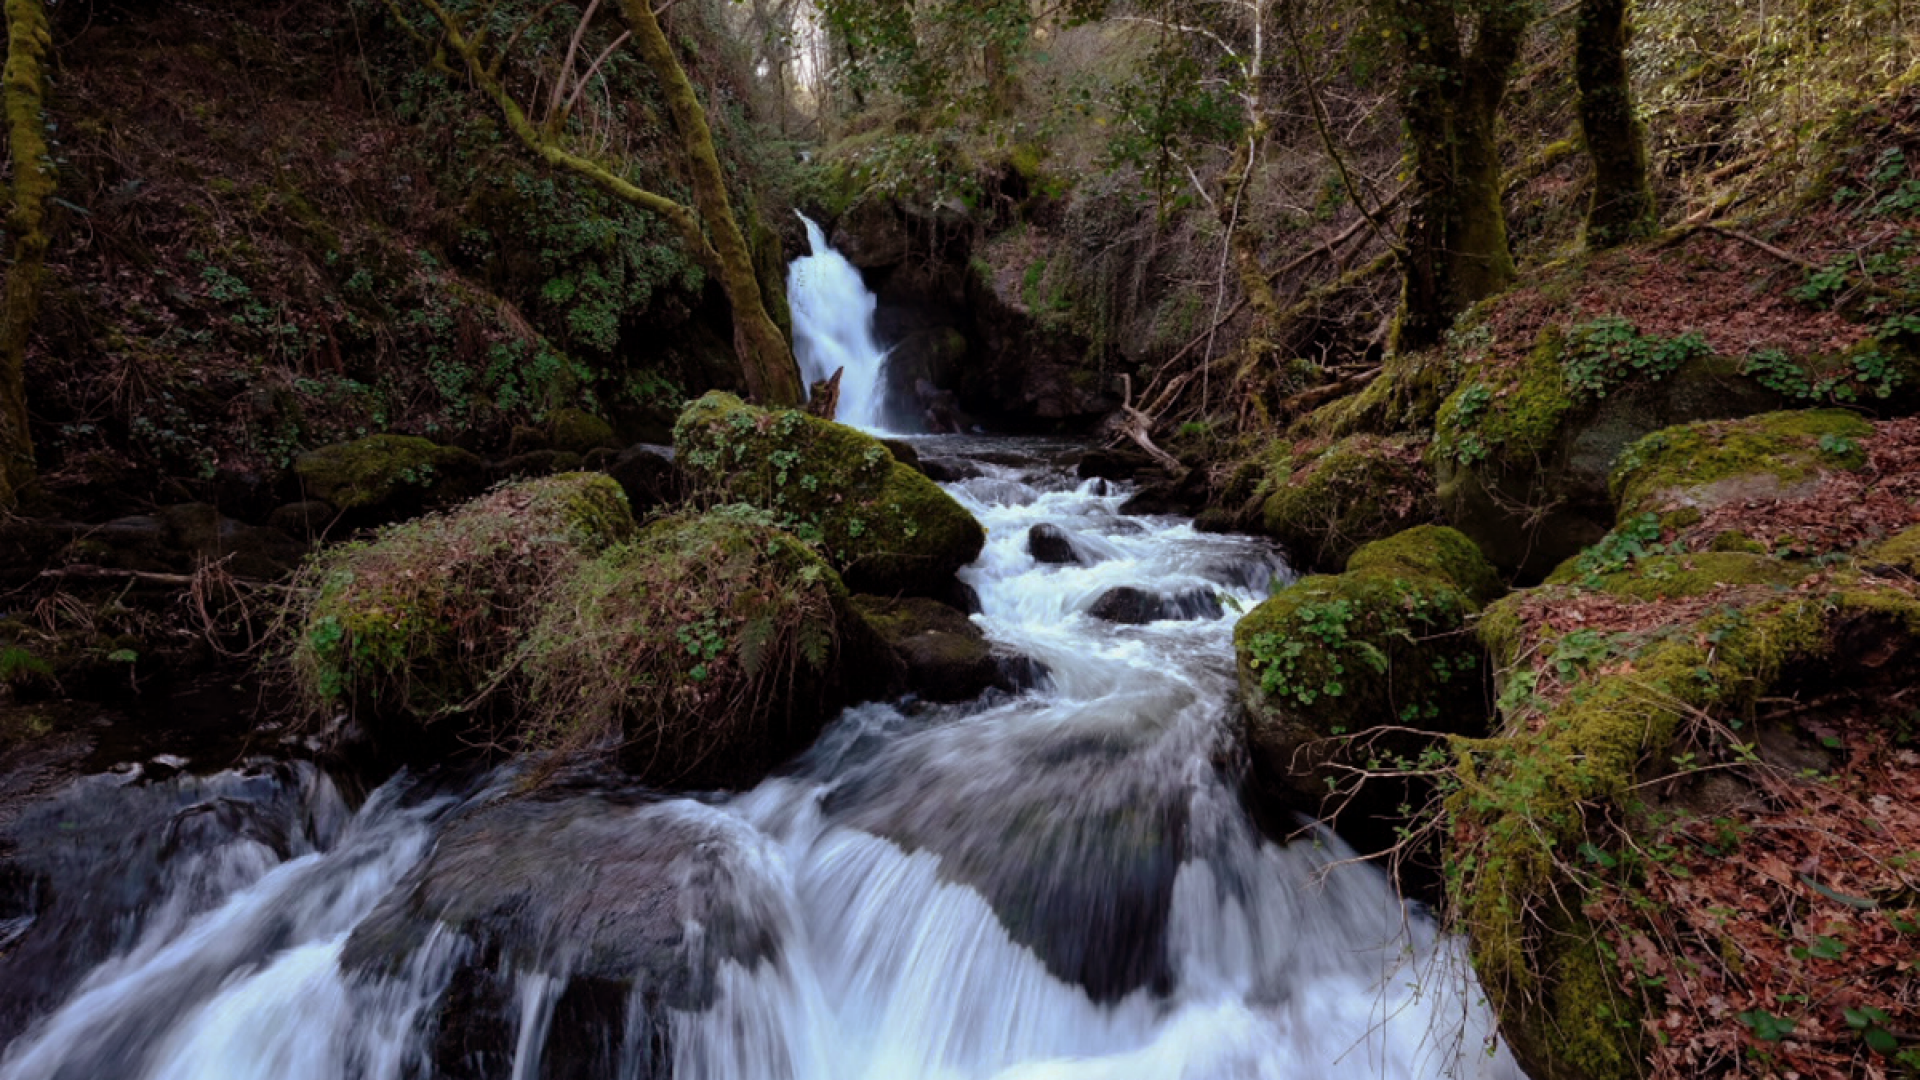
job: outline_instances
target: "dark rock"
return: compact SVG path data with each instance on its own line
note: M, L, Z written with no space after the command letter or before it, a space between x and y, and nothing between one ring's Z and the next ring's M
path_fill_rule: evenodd
M1076 473L1081 479L1098 478L1110 480L1131 481L1141 474L1158 468L1156 463L1143 452L1121 449L1094 449L1086 452L1076 468Z
M996 651L995 660L998 670L995 682L997 687L1012 694L1045 687L1051 681L1051 670L1043 663L1025 655Z
M637 444L622 451L605 471L621 486L635 515L640 516L657 508L676 505L684 500L689 490L688 478L676 463L672 446Z
M1218 618L1224 613L1217 596L1212 590L1196 589L1167 596L1125 586L1107 590L1089 610L1089 614L1106 621L1127 625L1142 625L1158 621L1203 618Z
M338 517L338 512L331 504L318 500L304 500L283 505L275 509L269 516L267 525L296 538L311 539L324 535Z
M517 456L529 453L553 449L552 443L548 434L540 428L522 425L515 425L511 432L508 445L509 456Z
M1170 478L1148 484L1121 505L1119 512L1126 515L1159 516L1192 516L1205 507L1207 498L1204 470L1195 469L1178 478Z
M1202 533L1221 534L1233 533L1241 531L1237 515L1227 509L1219 507L1207 507L1196 516L1193 523L1195 530Z
M938 483L954 483L982 475L977 466L965 461L923 458L919 467L923 474Z
M192 503L163 508L155 514L166 530L165 542L183 557L185 571L204 564L219 563L238 577L269 580L288 575L306 554L307 546L279 529L246 525L222 516L212 504Z
M1086 561L1080 557L1067 533L1051 523L1040 523L1029 528L1027 550L1038 563L1062 565L1082 565Z
M862 595L856 598L856 606L905 664L906 687L927 700L945 702L971 701L999 681L1000 665L982 631L958 610L926 598L887 599Z
M919 471L925 473L920 457L915 447L911 443L904 440L891 438L883 438L879 440L893 455L895 460Z
M549 449L531 451L488 464L487 471L491 482L534 478L582 469L583 460L578 453L563 450Z
M714 1003L719 966L731 962L752 970L777 955L780 896L771 883L752 875L753 860L719 813L690 811L688 803L646 806L637 793L536 792L482 805L452 823L422 863L353 931L341 958L346 973L395 972L441 927L463 936L472 946L427 1025L441 1076L504 1076L517 1040L519 980L535 974L565 978L548 1025L540 1076L548 1077L606 1076L622 1054L618 1032L641 1030L643 1055L661 1050L669 1036L667 1011L698 1012Z

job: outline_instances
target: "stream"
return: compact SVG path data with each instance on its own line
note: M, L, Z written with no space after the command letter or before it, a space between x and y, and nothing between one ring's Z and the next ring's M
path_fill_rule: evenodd
M1077 448L1049 441L940 436L913 440L989 532L986 551L960 575L980 598L976 621L999 648L1034 661L1032 685L960 705L869 704L846 710L800 759L748 792L672 796L630 788L605 775L560 776L526 798L520 765L485 774L401 773L367 794L309 764L265 761L211 776L95 776L29 812L14 862L52 891L31 913L0 916L0 953L35 979L0 991L0 1080L586 1077L783 1080L1517 1077L1456 941L1324 829L1283 845L1261 836L1244 808L1233 767L1232 624L1291 571L1264 541L1196 532L1186 519L1120 515L1128 485L1074 477ZM1104 593L1126 585L1170 600L1169 619L1121 626L1088 614ZM1076 563L1038 564L1027 549L1028 529L1045 522L1068 535Z

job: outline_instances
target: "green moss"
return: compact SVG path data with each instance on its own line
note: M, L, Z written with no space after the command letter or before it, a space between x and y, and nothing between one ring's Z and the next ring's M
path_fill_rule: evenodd
M525 747L569 749L619 745L624 758L655 783L713 773L712 754L778 759L804 743L835 702L825 694L854 616L844 585L812 549L766 524L758 510L727 505L704 514L667 517L650 525L630 543L613 546L560 581L518 654L528 704L518 719L516 737Z
M1785 588L1804 578L1809 569L1761 554L1737 552L1664 553L1637 559L1631 569L1599 576L1594 583L1602 591L1643 600L1703 596L1722 586L1764 585ZM1551 584L1579 580L1580 574L1566 575L1564 567L1548 579Z
M1333 440L1364 433L1385 435L1429 432L1441 405L1455 389L1458 379L1454 357L1443 349L1434 349L1390 354L1382 362L1382 372L1358 393L1334 400L1305 417L1297 427L1301 434Z
M1567 415L1576 408L1561 360L1566 337L1558 327L1547 327L1524 363L1508 368L1495 368L1491 374L1465 382L1443 401L1437 418L1433 453L1467 467L1490 459L1499 463L1528 464L1552 446Z
M437 445L419 437L383 434L325 447L300 456L293 466L309 494L345 511L382 506L404 494L420 495L452 477L464 476L477 470L479 461L467 451Z
M1256 758L1298 789L1315 797L1326 794L1327 766L1353 752L1349 744L1329 744L1324 741L1390 724L1436 732L1484 729L1484 667L1481 651L1464 627L1483 597L1499 589L1489 569L1468 540L1448 528L1424 527L1360 549L1343 575L1308 577L1261 603L1235 626L1235 649L1251 744ZM1397 735L1367 744L1367 753L1412 757L1422 750L1422 740Z
M1477 605L1488 604L1506 590L1478 547L1468 538L1450 527L1423 525L1366 545L1354 553L1346 565L1350 572L1367 570L1390 571L1409 576L1441 577L1455 585Z
M545 425L545 432L553 449L584 455L595 449L614 445L615 437L612 425L592 414L578 408L560 408L549 413Z
M732 395L715 392L702 397L683 412L674 430L678 460L710 497L749 504L768 512L771 522L816 546L853 587L865 592L927 594L941 590L954 572L978 556L985 532L970 514L924 475L897 461L879 441L856 430L790 410L765 410L749 406Z
M1893 567L1911 575L1920 575L1920 526L1902 532L1872 548L1868 555L1869 562Z
M1275 455L1259 514L1264 530L1283 544L1301 565L1310 567L1341 566L1361 544L1390 535L1438 515L1431 496L1432 484L1416 442L1410 438L1361 435L1344 439L1315 454Z
M1675 510L1675 505L1714 504L1716 484L1735 496L1757 482L1777 491L1817 476L1823 470L1854 470L1864 466L1867 457L1861 443L1874 434L1872 425L1855 414L1838 409L1770 413L1738 420L1702 422L1671 427L1646 436L1625 450L1609 481L1621 521L1647 511Z
M1571 666L1563 673L1576 685L1544 712L1535 703L1507 718L1509 734L1495 739L1456 739L1458 789L1449 797L1451 899L1469 936L1472 960L1524 1062L1546 1076L1625 1077L1639 1075L1641 1062L1636 1013L1591 927L1571 925L1563 913L1582 910L1579 849L1614 842L1595 822L1629 821L1645 763L1667 760L1684 725L1697 716L1741 718L1792 664L1826 658L1833 648L1831 629L1865 613L1896 617L1910 635L1920 626L1920 601L1849 571L1837 578L1827 595L1771 594L1740 609L1721 608L1685 627L1619 644L1628 663ZM1481 623L1481 633L1496 655L1510 660L1523 654L1516 599L1493 606ZM1709 576L1780 582L1782 571L1748 555L1691 556L1722 568Z
M620 486L605 475L573 473L514 484L450 513L388 528L371 541L343 545L318 556L302 571L299 585L313 596L299 617L290 657L299 692L310 711L322 715L343 706L364 707L383 714L407 713L422 721L465 710L487 691L533 615L536 601L556 580L570 575L587 557L633 534L634 524Z

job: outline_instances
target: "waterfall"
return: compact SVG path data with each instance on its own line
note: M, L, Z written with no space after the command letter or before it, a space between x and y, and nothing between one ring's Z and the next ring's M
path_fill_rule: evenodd
M810 386L842 369L837 421L872 432L887 431L884 374L887 353L874 339L873 322L877 299L866 287L857 268L831 248L820 225L800 214L807 230L811 254L794 260L789 266L787 287L793 322L795 352L804 381Z
M244 871L194 878L195 905L172 918L151 917L0 1053L0 1080L179 1080L425 1080L566 1075L679 1080L1519 1080L1460 945L1329 832L1277 844L1254 828L1230 770L1233 622L1290 571L1262 540L1201 533L1181 518L1121 516L1127 486L1073 478L1056 443L938 437L918 441L921 454L966 477L947 487L988 529L982 557L960 574L979 596L978 623L994 642L1045 667L1037 686L953 706L868 704L846 711L802 758L751 791L690 798L563 784L525 800L510 768L455 792L408 776L388 782L346 823L310 829L312 799L263 800L258 824L226 843ZM1103 593L1121 587L1217 601L1146 625L1113 625L1090 613ZM1042 523L1067 534L1075 564L1040 564L1029 551L1028 530ZM67 858L58 807L41 842L47 859ZM114 795L104 786L73 805L105 806ZM236 810L231 783L207 809ZM248 837L287 835L271 850Z

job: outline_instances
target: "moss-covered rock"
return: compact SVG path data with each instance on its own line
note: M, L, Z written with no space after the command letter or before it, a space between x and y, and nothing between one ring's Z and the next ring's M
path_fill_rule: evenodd
M325 501L361 522L397 520L427 507L471 496L478 490L483 466L475 455L457 448L440 446L420 437L382 434L324 447L299 456L293 467L308 495Z
M517 721L518 737L525 745L571 749L617 745L628 769L650 782L716 786L747 786L809 743L849 698L889 675L883 646L852 604L840 579L812 548L770 525L763 510L732 504L701 514L664 517L561 580L532 628L519 662L528 700Z
M1340 567L1361 545L1436 519L1437 509L1432 498L1432 481L1422 456L1425 445L1407 436L1355 435L1318 450L1301 450L1273 458L1261 495L1259 519L1262 530L1282 543L1301 569Z
M898 462L880 442L856 430L790 410L771 411L749 406L730 394L714 392L685 409L675 429L676 459L697 487L720 499L748 503L768 511L774 523L816 546L853 589L876 594L939 595L956 571L977 557L984 543L984 530L968 512L925 476Z
M1557 564L1599 540L1616 520L1607 480L1621 451L1642 437L1676 424L1749 415L1780 407L1782 396L1743 374L1736 362L1704 353L1686 336L1663 342L1645 338L1610 343L1601 333L1624 324L1599 320L1570 334L1558 326L1549 326L1521 362L1484 366L1451 392L1439 410L1431 454L1441 510L1450 522L1476 541L1500 570L1538 580Z
M1360 391L1325 404L1297 422L1293 430L1303 436L1335 440L1358 434L1420 434L1430 432L1439 407L1459 382L1458 366L1445 349L1392 353L1383 360L1379 374Z
M568 474L511 485L447 514L389 527L372 540L344 545L319 554L302 572L302 583L313 591L290 652L300 695L315 714L331 715L343 707L382 717L407 716L420 722L471 710L518 647L546 593L607 546L633 535L634 523L617 482L598 474Z
M859 596L855 604L904 664L906 687L927 700L941 702L969 701L1002 681L1000 662L980 629L963 613L937 601L918 597L890 598Z
M1487 670L1480 647L1467 628L1468 619L1501 590L1496 576L1468 539L1448 527L1422 526L1359 549L1344 574L1304 578L1260 604L1236 625L1235 647L1245 712L1245 733L1258 782L1316 810L1330 794L1344 801L1357 793L1353 767L1419 756L1434 740L1405 732L1368 734L1384 726L1436 733L1485 731ZM1383 799L1389 814L1402 797L1399 785L1376 785L1366 792L1369 810Z
M1472 960L1500 1016L1503 1033L1529 1074L1549 1080L1636 1077L1645 1072L1642 1018L1650 988L1639 981L1620 944L1656 928L1594 922L1590 902L1649 841L1651 791L1688 784L1691 768L1752 760L1756 704L1766 698L1875 684L1908 685L1914 674L1920 603L1909 585L1849 567L1814 582L1801 569L1748 553L1711 552L1651 555L1613 573L1512 595L1487 609L1479 633L1502 670L1501 733L1493 738L1455 740L1457 789L1447 800L1451 902L1469 938ZM1601 626L1587 625L1581 605L1605 617ZM1711 606L1683 601L1709 592L1718 598ZM1739 729L1732 742L1715 733Z
M544 426L544 432L553 450L583 455L601 447L612 447L616 443L614 430L608 422L592 414L578 408L560 408L549 413Z
M1644 437L1627 448L1611 476L1610 485L1618 521L1653 512L1668 524L1689 524L1705 512L1736 501L1792 499L1817 489L1823 472L1860 469L1867 461L1863 442L1874 435L1873 424L1842 409L1770 413L1738 420L1701 422L1664 429Z

